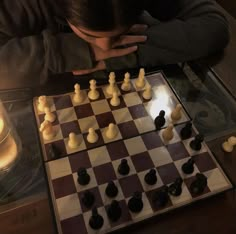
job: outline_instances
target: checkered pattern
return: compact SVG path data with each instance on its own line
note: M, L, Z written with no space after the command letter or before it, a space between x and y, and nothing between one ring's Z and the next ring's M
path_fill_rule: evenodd
M190 139L184 140L180 140L180 131L184 125L180 124L174 128L174 138L169 142L164 142L161 135L163 130L156 132L149 132L135 137L117 141L85 151L75 153L63 158L45 163L48 175L52 198L57 219L59 233L78 233L82 234L89 233L105 233L146 219L163 212L191 203L196 200L211 196L230 188L231 184L215 160L205 143L203 143L201 151L193 151L189 146L190 141L193 139L196 132L194 131ZM156 206L152 201L152 195L164 185L171 185L179 175L183 180L182 193L179 197L170 196L168 203L163 207ZM105 210L111 202L110 198L106 196L105 191L107 183L112 180L117 185L119 192L115 199L119 202L122 209L122 216L118 221L114 222L109 221ZM85 190L91 191L95 196L95 202L93 206L97 207L99 213L104 217L104 224L102 228L96 232L89 227L89 219L91 216L91 209L86 208L81 202L81 198ZM208 185L201 195L191 195L190 186L197 172L203 173L208 179ZM129 211L127 204L129 199L135 191L141 191L144 205L142 212L135 214ZM85 167L91 178L90 184L84 186L79 185L77 181L77 171L79 167ZM156 168L157 172L157 183L152 186L146 184L144 180L144 175L152 168ZM195 160L194 171L191 175L186 175L182 172L181 166L192 157ZM127 159L130 169L129 175L124 176L120 175L117 170L118 166L123 158Z
M132 85L131 91L125 92L121 90L121 86L122 82L118 82L117 85L120 95L120 99L121 103L117 108L110 105L111 96L106 93L107 85L98 87L98 89L100 96L98 100L94 101L89 100L87 96L88 90L82 90L82 94L85 98L82 104L77 104L73 102L73 97L74 93L70 93L57 96L53 96L47 97L51 110L56 116L56 121L53 123L56 134L55 139L48 141L44 141L40 133L41 142L43 149L45 162L52 159L50 153L50 144L53 143L60 153L59 157L63 157L73 153L101 146L112 141L116 141L122 139L127 139L148 132L155 130L154 121L155 117L159 114L160 110L165 110L166 126L171 122L170 117L171 112L179 102L165 80L161 73L157 73L146 77L146 83L149 83L153 88L153 95L152 99L148 101L143 99L142 96L143 89L136 88L135 83L136 78L131 81ZM109 123L115 123L118 127L118 134L115 139L110 140L106 138L105 131ZM81 145L74 149L71 149L67 146L68 138L70 132L77 134ZM88 128L93 127L99 135L99 139L97 143L92 144L87 141ZM44 119L44 113L37 111L37 98L35 98L34 105L37 122L39 128ZM189 118L184 109L182 112L182 118L177 122L173 124L185 123Z

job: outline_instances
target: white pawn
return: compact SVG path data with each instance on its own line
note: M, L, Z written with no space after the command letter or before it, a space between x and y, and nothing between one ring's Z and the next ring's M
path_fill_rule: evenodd
M146 87L142 95L144 99L149 100L152 98L152 88L149 84L147 85L146 86Z
M116 125L112 123L110 123L106 130L105 134L108 139L113 139L117 136L118 132Z
M89 143L93 143L97 142L98 138L98 135L93 128L89 128L88 131L87 140Z
M234 136L232 136L228 138L228 142L234 146L236 145L236 137Z
M74 149L78 147L79 145L79 139L77 135L73 132L72 131L69 135L68 146L69 148Z
M120 99L117 92L115 92L117 91L113 92L112 97L110 101L110 104L113 106L119 106L120 104Z
M110 95L114 94L112 93L116 91L118 92L116 85L115 74L114 72L110 72L109 77L109 85L107 87L106 92Z
M43 138L45 140L52 140L55 136L56 135L52 125L49 121L45 120L40 126L40 132L42 132Z
M173 121L177 121L181 119L182 115L181 110L182 112L182 108L181 104L177 104L175 108L172 112L171 114L171 118Z
M173 124L170 124L170 125L166 127L167 128L162 131L162 136L165 142L166 141L170 141L173 137L174 136L173 131Z
M137 88L143 88L145 85L145 72L144 68L141 68L139 72L138 78L136 79L135 84Z
M54 122L56 118L55 114L54 114L51 112L49 107L45 107L44 110L45 113L44 120L46 120L52 123Z
M92 79L89 83L90 83L90 91L88 92L88 96L91 100L95 100L99 98L99 92L95 89L97 88L96 85L96 80Z
M131 73L126 72L128 73L125 73L124 81L123 82L121 86L121 89L124 91L130 91L131 89L130 74Z
M77 82L74 86L74 93L73 100L75 103L79 103L83 102L83 96L81 92L80 86Z
M48 106L47 99L45 95L41 96L38 98L38 103L37 107L39 111L44 112L44 108Z

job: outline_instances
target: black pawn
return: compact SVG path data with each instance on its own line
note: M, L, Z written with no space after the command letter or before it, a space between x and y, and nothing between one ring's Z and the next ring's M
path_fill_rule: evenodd
M193 150L198 151L201 149L201 143L202 143L204 139L203 135L199 134L197 135L196 135L194 139L190 142L190 146Z
M197 195L202 193L206 187L207 185L207 177L204 175L200 173L197 173L196 175L196 179L191 183L190 188L191 193Z
M102 216L98 214L98 212L96 208L93 208L92 213L92 215L89 220L89 224L91 228L95 230L99 229L103 226L104 220Z
M150 171L146 174L144 178L145 182L149 185L154 185L157 181L156 170L154 169L150 169Z
M108 206L107 210L107 214L109 219L114 222L118 220L121 217L122 211L118 201L114 200L113 200L111 204Z
M182 192L182 184L183 182L182 177L181 179L180 177L176 179L175 182L170 185L168 190L171 195L175 196L179 196Z
M163 186L160 190L154 192L152 196L152 201L156 206L161 207L165 206L167 203L169 199L168 188L167 186Z
M92 192L88 191L85 191L82 197L82 203L88 208L92 207L93 203L94 205L95 198Z
M61 153L57 147L56 148L55 144L51 143L53 144L49 144L48 147L48 154L50 159L59 159L61 155Z
M107 196L111 198L116 197L118 193L118 189L114 182L112 181L110 182L109 182L106 188L105 192Z
M77 173L78 177L78 178L77 180L80 185L87 185L90 181L90 177L85 168L79 168Z
M187 124L181 129L180 134L182 140L184 140L190 138L192 135L192 124L191 122L187 122L189 123L185 123Z
M130 170L130 168L126 159L122 159L120 164L118 168L118 170L119 174L124 175L128 175Z
M194 161L191 157L187 162L182 165L182 171L186 174L192 174L194 170Z
M128 206L129 210L135 213L136 213L140 212L143 208L143 205L142 196L141 192L135 192L133 196L129 199L128 204Z
M158 113L160 114L155 118L154 122L156 129L156 130L160 130L162 126L163 127L165 124L165 112L166 111L162 110Z

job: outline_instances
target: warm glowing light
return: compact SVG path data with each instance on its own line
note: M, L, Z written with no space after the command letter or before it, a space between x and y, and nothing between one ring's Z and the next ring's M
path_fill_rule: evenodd
M0 116L0 136L2 134L4 127L4 122L2 118Z

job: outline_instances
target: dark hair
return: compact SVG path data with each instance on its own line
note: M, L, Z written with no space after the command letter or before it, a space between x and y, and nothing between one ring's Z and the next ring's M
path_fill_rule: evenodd
M77 26L81 26L92 30L99 31L108 31L113 29L118 26L125 26L132 25L137 19L141 15L143 8L142 4L143 0L63 0L62 9L66 18L72 25Z

